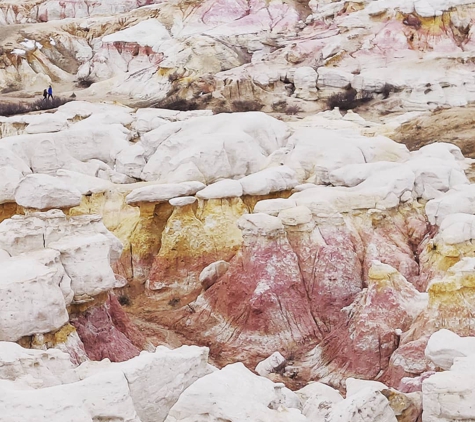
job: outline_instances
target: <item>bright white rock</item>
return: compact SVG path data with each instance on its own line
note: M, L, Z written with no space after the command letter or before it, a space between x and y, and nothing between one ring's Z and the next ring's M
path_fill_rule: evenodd
M224 368L200 379L190 386L180 397L178 401L169 412L166 422L176 422L180 421L187 422L210 422L218 420L231 420L235 422L246 422L250 420L257 422L305 422L306 418L295 407L299 401L295 394L286 389L282 385L276 384L265 378L256 376L241 364L237 363Z
M260 376L267 376L274 372L278 368L285 364L286 360L279 352L274 352L273 354L264 360L258 363L255 370Z
M298 184L295 172L290 168L286 166L281 166L279 167L272 167L250 175L239 180L242 186L244 195L264 195L275 192L290 190Z
M22 337L38 333L45 333L57 330L67 323L69 319L64 296L58 283L58 278L56 277L57 269L46 266L34 259L26 256L13 257L2 262L0 269L0 341L17 341Z
M58 178L47 175L39 174L33 174L25 177L20 183L15 193L15 202L20 205L26 208L31 208L41 210L45 210L55 208L68 208L76 206L80 204L82 196L79 190L72 186L68 185Z
M207 361L208 357L208 349L194 346L183 346L173 351L160 345L154 353L143 352L138 356L126 362L118 363L112 363L106 360L101 362L86 362L77 368L76 372L81 379L89 380L90 375L121 372L127 380L133 403L142 422L163 422L166 418L169 411L179 398L185 389L210 372Z
M140 422L140 418L137 416L130 393L127 380L121 372L111 372L92 376L83 381L34 390L19 390L7 389L0 387L0 422L30 422L36 420L43 420L51 422L93 422L101 419L118 420L126 422Z
M328 417L328 422L397 422L396 416L390 406L386 397L372 387L368 387L342 401L337 402L333 407Z
M201 199L217 199L233 197L241 197L243 193L243 189L241 184L239 181L226 179L227 180L222 180L212 184L197 193L196 196Z
M453 364L456 358L475 355L475 337L461 337L449 330L443 329L432 334L425 350L425 355L438 367L444 370L449 370Z
M126 200L128 204L134 204L142 202L160 203L169 201L171 199L182 196L194 195L202 185L196 186L185 183L181 183L179 184L155 184L135 189L131 193L127 195Z

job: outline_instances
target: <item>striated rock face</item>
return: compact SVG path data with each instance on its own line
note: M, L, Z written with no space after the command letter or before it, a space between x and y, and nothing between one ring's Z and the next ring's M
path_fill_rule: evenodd
M393 268L375 261L369 271L368 288L362 291L351 305L343 310L346 314L346 320L328 336L309 354L306 366L310 367L311 375L339 387L342 380L349 376L361 377L371 373L370 379L381 375L388 366L391 355L397 348L399 341L397 331L404 332L410 327L414 319L421 311L427 300Z
M0 180L3 197L0 212L0 338L47 354L32 356L47 380L44 385L28 377L22 365L0 387L7 389L14 410L32 389L54 388L64 405L88 421L101 419L193 421L197 411L203 420L248 420L256 413L263 421L324 419L328 422L353 420L412 421L420 419L420 396L436 370L449 369L456 357L470 357L471 349L458 336L472 335L473 222L473 189L464 172L465 161L458 147L439 143L412 152L376 131L388 131L352 112L343 117L336 109L287 124L260 112L211 115L208 111L137 110L122 106L77 101L62 106L44 121L24 116L18 134L2 138L1 168L8 177ZM188 342L209 346L212 362L225 369L209 368L199 355L168 373L149 356L163 353L175 368L173 352L159 348L154 354L151 343L177 347ZM44 363L51 348L66 352L74 369L64 368L66 382ZM51 409L52 404L34 389L33 410L52 419L70 415ZM356 74L317 71L323 82L339 89ZM82 391L102 388L109 397L102 402L114 410L104 414L100 394L90 396ZM298 398L271 380L301 389L310 380L318 382L302 389ZM451 329L453 340L431 338L442 329ZM270 379L260 379L235 361L239 361ZM374 381L363 389L349 377ZM450 341L454 350L439 346ZM347 393L345 399L331 387ZM229 401L230 390L238 399ZM96 365L89 360L108 360Z
M119 285L110 266L113 261L118 259L122 248L120 242L104 226L99 217L87 216L67 218L61 211L53 210L46 213L35 213L6 220L0 224L0 243L4 256L2 260L2 280L0 284L2 308L0 335L1 340L25 342L29 337L33 347L57 347L70 353L72 361L83 361L85 353L91 359L109 358L120 361L136 356L145 345L146 341L131 323L114 296L108 298L108 292ZM69 320L76 329L67 329ZM50 335L55 339L49 340Z
M473 329L470 304L473 293L473 287L472 287L475 263L473 258L463 258L462 260L450 268L444 278L440 279L434 279L431 283L428 288L429 301L427 306L419 316L405 338L405 341L412 340L419 338L423 335L429 335L441 329L448 329L460 335L464 336L473 335Z
M231 261L227 272L194 302L189 306L195 311L178 322L183 329L200 325L202 338L218 342L223 353L239 354L243 344L252 344L255 351L261 356L280 347L288 348L305 340L319 336L316 324L310 312L308 300L298 267L298 260L285 236L284 228L279 219L265 214L253 214L240 218L239 224L243 234L243 248Z
M80 338L84 345L85 350L89 359L98 361L107 358L114 362L120 362L136 357L146 345L146 340L138 330L130 321L128 317L122 309L115 296L111 294L103 305L92 307L81 313L71 315L71 324L75 327Z

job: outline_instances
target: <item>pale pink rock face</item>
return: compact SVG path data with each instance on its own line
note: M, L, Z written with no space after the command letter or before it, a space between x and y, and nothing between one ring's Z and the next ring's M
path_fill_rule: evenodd
M110 14L126 12L147 5L161 3L162 0L85 0L47 0L37 7L37 22L45 22L52 20L71 18L81 18L103 14Z
M361 291L363 285L361 264L357 253L357 249L354 245L354 237L345 225L337 226L320 226L320 232L326 244L317 251L313 259L312 277L305 282L311 306L312 314L323 324L318 326L324 333L328 333L339 324L342 319L341 309L351 303L357 294Z
M415 392L422 391L422 385L423 381L429 378L437 372L432 371L428 371L430 372L425 372L419 376L414 378L403 378L400 383L397 389L403 393L410 393Z
M377 214L369 220L366 218L356 220L355 224L358 228L358 232L361 238L361 241L365 248L364 267L365 278L373 260L378 260L392 266L396 269L412 284L419 289L419 280L418 247L428 232L428 224L425 217L419 213L411 211L407 213L383 214L381 216Z
M262 0L253 0L249 1L241 0L207 0L194 13L195 17L207 25L212 26L226 24L226 29L232 33L245 33L249 31L256 31L268 29L290 29L298 20L298 16L294 9L284 3L266 2Z
M106 303L100 306L94 307L76 316L71 317L70 323L75 327L82 342L88 358L92 360L101 360L107 358L114 362L121 362L132 358L138 355L145 345L145 340L137 329L130 321L118 302L115 296L110 295Z
M268 238L261 236L245 236L243 249L231 260L229 268L225 275L190 305L195 312L179 320L180 327L187 330L191 329L203 338L214 343L221 351L221 355L239 356L253 359L266 357L276 350L289 350L299 344L310 344L322 338L311 314L309 302L300 271L297 257L284 234L280 232L278 236Z
M421 338L399 346L399 347L392 355L389 362L389 366L382 377L382 381L386 384L403 392L422 391L418 390L406 391L406 389L402 390L400 388L402 384L409 384L408 379L413 378L417 378L422 374L434 369L434 365L425 357L425 350L429 337L424 335ZM418 388L422 387L419 383ZM416 388L414 385L412 388Z
M345 309L346 319L340 326L329 334L314 350L309 353L307 358L302 364L304 372L308 373L306 377L328 383L336 388L343 388L345 378L352 377L374 379L388 368L390 357L397 348L399 341L397 330L405 331L409 328L413 321L416 308L421 305L418 292L398 273L389 274L387 279L370 279L368 288L359 294L353 303Z
M96 75L98 78L111 77L116 73L136 72L148 68L153 67L157 68L164 58L163 53L155 52L151 47L145 46L141 46L136 43L116 41L112 42L104 43L95 56L91 63L91 74Z

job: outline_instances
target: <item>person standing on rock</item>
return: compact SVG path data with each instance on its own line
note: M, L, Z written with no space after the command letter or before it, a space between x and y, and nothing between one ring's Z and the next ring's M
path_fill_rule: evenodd
M43 93L44 101L47 99L48 92L47 89L44 89Z
M53 86L49 85L47 93L48 95L48 100L49 98L53 99L53 92L52 87Z

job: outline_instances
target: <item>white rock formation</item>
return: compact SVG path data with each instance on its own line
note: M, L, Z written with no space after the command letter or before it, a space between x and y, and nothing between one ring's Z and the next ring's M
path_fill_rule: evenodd
M42 350L35 350L25 349L15 343L2 341L0 343L0 360L1 364L0 375L0 380L18 381L24 383L25 389L32 388L42 388L78 381L79 379L73 372L74 367L70 360L69 355L56 349Z
M259 377L253 374L241 364L237 363L226 367L221 370L203 377L189 387L180 397L178 401L169 412L166 422L191 421L200 421L231 420L237 422L252 420L256 421L303 422L307 420L296 407L299 401L296 395L279 384L275 384L265 378Z
M454 422L458 420L468 420L475 419L475 410L474 405L475 401L474 362L474 354L468 357L462 358L455 358L454 364L449 371L437 373L425 380L422 385L423 397L423 411L422 418L423 422Z
M443 329L431 335L425 351L425 355L429 359L438 367L444 370L449 370L452 366L456 358L475 355L475 337L461 337L449 330Z
M273 354L264 360L258 363L255 370L259 375L265 377L276 371L279 367L281 368L286 363L286 359L278 352L274 352Z
M289 190L295 187L298 183L295 172L290 168L286 166L282 166L278 167L272 167L245 177L239 180L242 186L244 195L265 195L274 192Z
M128 422L141 422L136 413L125 376L119 372L110 372L96 375L82 381L74 383L33 390L28 390L0 387L0 422L7 422L17 421L22 422L37 420L47 420L53 422L58 422L67 420L73 422L91 422L106 418L110 420L122 420Z
M328 417L328 421L333 422L355 422L359 421L376 422L396 422L397 420L395 415L389 404L388 399L378 391L371 387L368 387L349 397L344 400L337 402L333 407Z
M116 280L110 264L111 245L109 239L104 235L100 233L92 235L83 235L77 234L73 236L64 236L60 240L49 243L49 247L61 253L61 260L67 273L71 279L71 286L76 296L80 297L84 295L95 296L103 292L107 292L116 286Z
M243 189L241 184L239 181L226 179L219 181L208 186L202 190L198 192L196 196L201 199L216 199L232 197L241 197L243 194Z
M388 388L385 384L377 381L363 380L352 378L351 377L346 379L346 396L347 398L354 395L367 388L371 388L375 391L381 391Z
M46 210L56 208L69 208L79 205L82 197L81 192L74 187L65 183L59 179L48 175L35 174L26 176L19 184L15 192L15 202L26 208L31 208L41 210Z
M295 72L293 77L294 81L295 89L295 96L302 99L307 100L314 100L318 99L317 82L318 74L312 67L299 67Z
M254 213L266 213L270 215L276 216L282 211L296 207L296 204L294 200L277 198L275 199L259 201L254 208Z
M21 337L39 333L46 333L57 330L67 323L69 318L66 309L65 298L60 286L62 279L57 277L57 268L45 266L37 259L26 256L19 256L5 260L0 267L0 340L7 341L18 341Z
M204 188L204 184L192 185L185 183L179 184L156 184L135 189L126 198L127 204L134 204L144 202L148 202L157 203L166 202L176 197L193 195L198 191Z
M326 420L330 413L333 406L337 403L343 400L343 398L338 391L325 384L316 382L312 382L296 392L302 402L303 408L302 413L306 416L309 421L314 420Z
M53 210L46 213L36 213L26 216L18 216L0 223L0 246L8 255L3 258L0 270L0 321L0 340L16 341L25 336L53 332L59 330L69 319L66 307L70 304L74 297L93 296L116 287L117 282L110 266L111 262L119 258L122 247L119 241L104 226L98 217L83 216L68 218L59 210Z
M163 422L166 418L169 411L186 388L210 372L207 361L208 355L208 349L194 346L183 346L175 350L171 350L165 347L158 347L154 353L142 352L140 356L123 363L112 363L108 361L96 362L87 362L78 367L76 372L81 379L86 379L97 374L122 372L127 381L134 406L142 422Z
M284 145L289 135L289 129L285 124L261 113L245 113L223 114L209 117L200 117L180 122L164 125L143 135L141 140L145 151L145 156L148 160L142 172L142 179L149 181L176 182L195 180L209 184L222 179L236 179L259 171L263 165L267 156ZM173 161L167 157L174 157Z

